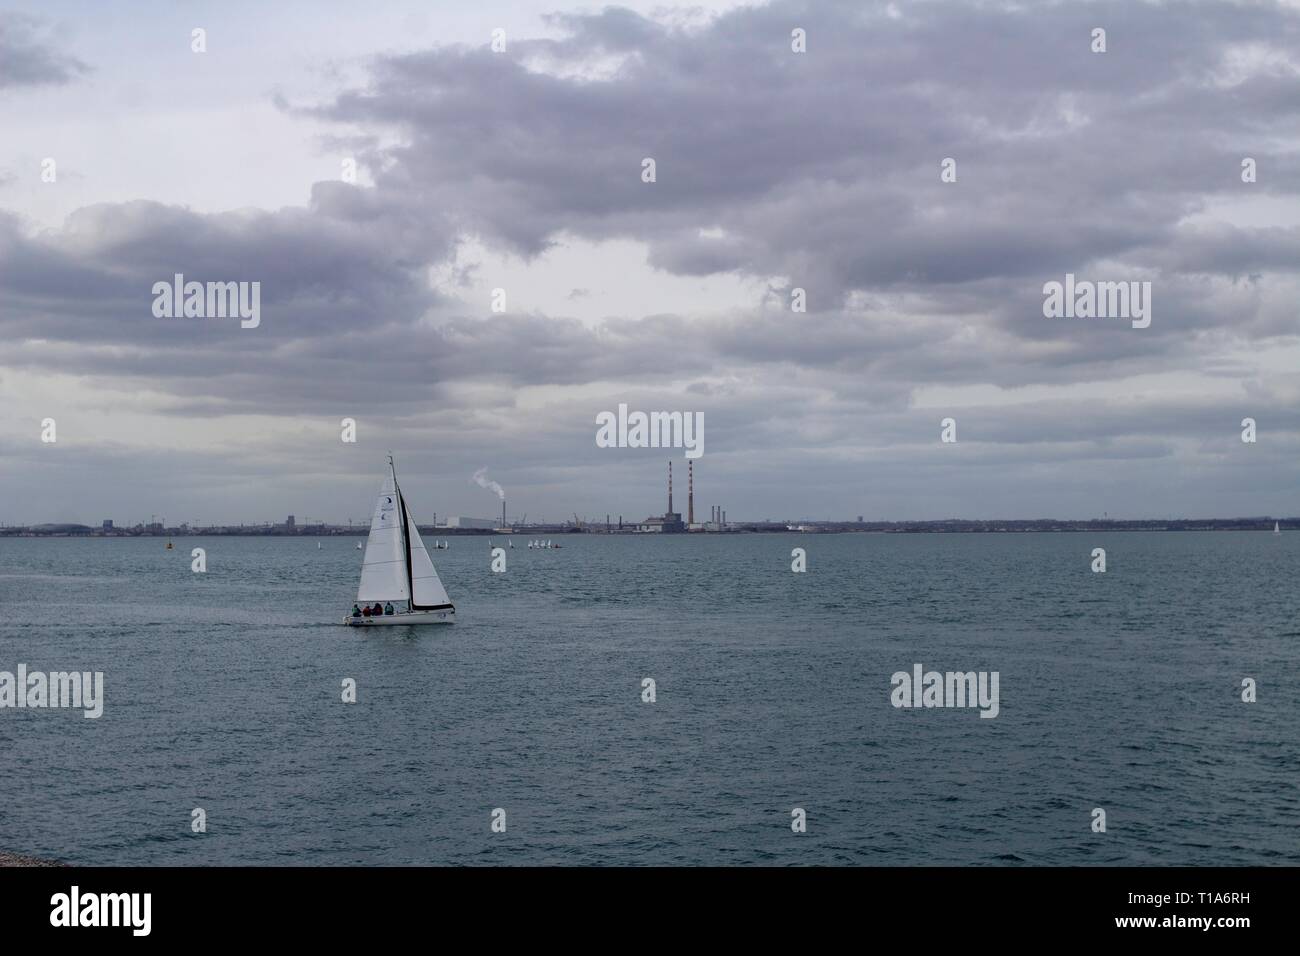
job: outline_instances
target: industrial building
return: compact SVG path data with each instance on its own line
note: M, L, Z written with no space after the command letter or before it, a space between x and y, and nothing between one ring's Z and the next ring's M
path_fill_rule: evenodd
M447 516L444 521L439 527L468 529L487 530L496 530L501 525L494 519L488 519L458 516Z

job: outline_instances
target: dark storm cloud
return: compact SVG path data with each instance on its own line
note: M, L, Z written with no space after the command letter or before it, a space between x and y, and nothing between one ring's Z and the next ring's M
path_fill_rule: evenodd
M0 11L0 93L8 88L67 83L89 71L87 65L57 50L51 42L42 36L39 21L21 14Z

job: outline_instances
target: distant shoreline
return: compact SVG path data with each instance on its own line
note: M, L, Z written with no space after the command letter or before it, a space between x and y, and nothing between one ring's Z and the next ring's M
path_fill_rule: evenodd
M1070 520L1049 519L902 521L879 521L729 522L725 530L699 527L667 536L771 533L792 534L859 533L890 534L946 533L950 534L1151 531L1241 531L1271 532L1276 522L1284 532L1300 530L1300 517L1278 518L1264 517L1196 519ZM68 524L0 528L0 537L173 538L204 537L365 537L369 529L332 526L229 526L154 530L134 529L105 529ZM623 528L589 525L581 528L559 525L496 529L419 527L421 535L444 538L473 537L550 536L579 534L648 537L661 537L663 532L637 532L632 524Z

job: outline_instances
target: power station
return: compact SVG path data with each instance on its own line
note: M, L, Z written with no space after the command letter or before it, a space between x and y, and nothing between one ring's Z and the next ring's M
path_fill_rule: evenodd
M726 529L725 512L719 507L714 507L710 522L697 525L695 521L694 500L693 461L688 459L688 490L687 519L683 522L681 513L673 511L673 491L672 462L668 462L668 485L667 510L664 515L648 517L634 527L634 531L641 533L684 533L690 531L721 531Z

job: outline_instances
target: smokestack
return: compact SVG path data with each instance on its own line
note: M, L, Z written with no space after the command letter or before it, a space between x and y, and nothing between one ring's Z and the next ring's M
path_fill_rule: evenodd
M668 513L672 514L672 464L670 459L668 466Z
M693 503L693 460L688 460L688 527L694 524Z
M504 497L502 499L502 520L501 527L503 530L507 527L506 520L506 503Z

